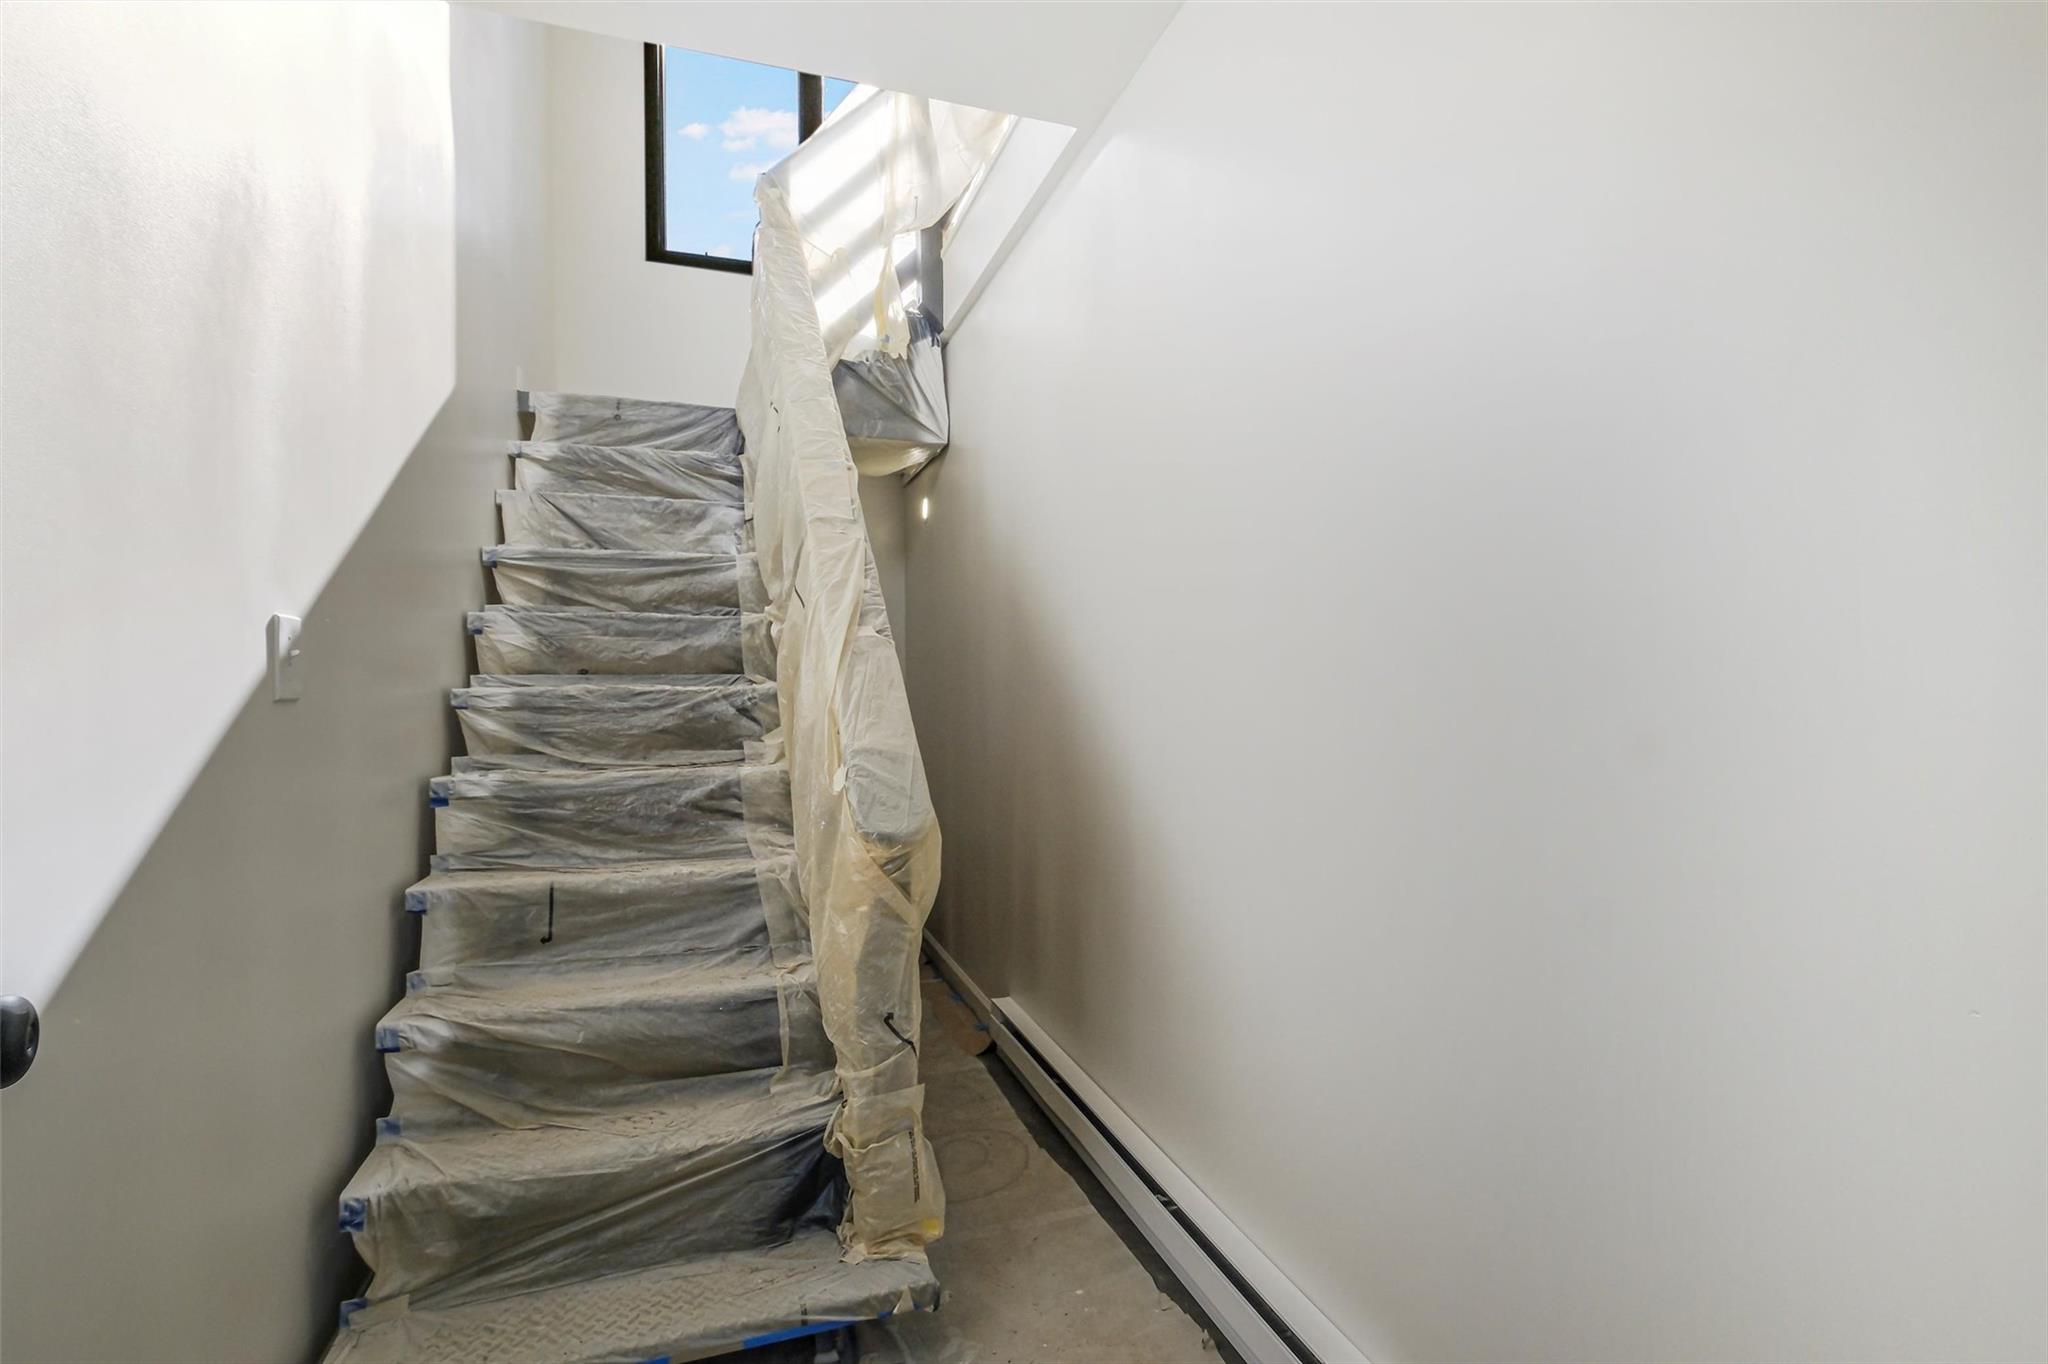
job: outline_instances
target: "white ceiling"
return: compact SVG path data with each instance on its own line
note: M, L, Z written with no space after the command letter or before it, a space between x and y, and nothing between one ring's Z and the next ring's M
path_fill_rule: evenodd
M465 0L512 16L639 40L664 43L834 76L1088 129L1100 120L1179 7L1179 1L1069 4L992 0L988 3L877 3L873 0L769 4L751 0L711 0L707 4L654 0Z

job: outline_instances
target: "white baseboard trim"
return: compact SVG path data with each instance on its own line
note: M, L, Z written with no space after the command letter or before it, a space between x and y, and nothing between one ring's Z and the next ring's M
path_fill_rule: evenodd
M991 1032L999 1053L1239 1353L1254 1364L1367 1364L1366 1357L1062 1049L1014 998L989 998L947 951L927 933L926 948L942 974Z

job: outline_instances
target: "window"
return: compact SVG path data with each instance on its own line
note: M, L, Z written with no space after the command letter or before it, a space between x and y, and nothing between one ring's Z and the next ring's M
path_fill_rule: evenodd
M678 48L647 44L645 52L647 260L750 273L753 230L756 220L753 192L756 177L789 153L852 91L854 83Z

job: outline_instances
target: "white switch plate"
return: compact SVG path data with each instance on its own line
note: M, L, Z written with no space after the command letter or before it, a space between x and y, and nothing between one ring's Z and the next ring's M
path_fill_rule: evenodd
M302 694L301 677L303 662L300 640L303 626L300 617L277 613L270 618L266 632L269 669L273 690L273 701L281 702L299 700Z

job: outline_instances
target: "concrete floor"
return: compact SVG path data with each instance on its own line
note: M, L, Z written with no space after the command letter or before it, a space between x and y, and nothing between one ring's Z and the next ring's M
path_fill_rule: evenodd
M927 964L921 1053L928 1129L948 1196L946 1233L929 1251L944 1292L940 1310L864 1327L860 1334L860 1364L1238 1364L1237 1359L1077 1155L989 1047L973 1018Z

